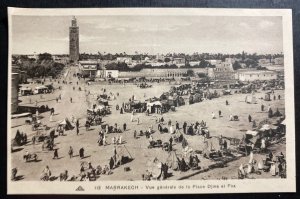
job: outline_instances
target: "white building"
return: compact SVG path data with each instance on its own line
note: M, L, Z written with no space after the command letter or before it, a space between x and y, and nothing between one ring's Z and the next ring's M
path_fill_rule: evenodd
M236 60L235 58L225 58L225 62L227 63L234 64Z
M119 74L119 71L117 70L105 70L104 73L105 78L118 78Z
M179 67L184 66L185 66L185 58L174 58L173 60L173 64L174 64Z
M231 80L232 80L236 79L235 74L235 70L234 72L233 67L231 63L226 62L222 62L215 65L216 67L211 70L208 72L208 76L216 80L226 81Z
M200 64L200 61L190 61L189 64L191 66L195 66Z
M222 60L205 60L208 62L212 65L216 65L215 66L219 64L221 64Z
M274 64L277 65L284 65L284 58L283 57L279 57L274 59Z
M238 73L238 77L240 81L246 81L265 80L272 80L277 79L277 72L273 71L255 70L251 71L242 71Z
M270 65L271 64L271 60L269 59L267 59L263 58L265 59L259 59L258 61L260 66L261 65Z
M132 62L132 58L130 57L117 57L116 61L117 59L117 63L118 61L119 63L123 62L127 64L131 63Z
M97 74L97 66L98 62L96 61L80 61L78 65L79 65L79 70L84 77L95 77Z

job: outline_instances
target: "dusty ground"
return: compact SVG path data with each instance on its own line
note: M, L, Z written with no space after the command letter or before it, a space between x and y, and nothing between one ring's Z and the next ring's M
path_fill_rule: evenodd
M110 144L113 136L120 136L117 134L107 134L108 146L97 146L99 126L92 127L90 131L86 131L84 126L86 114L86 110L97 94L102 93L101 88L106 88L107 92L119 93L118 99L109 101L111 106L112 114L103 118L104 123L123 125L127 122L127 131L121 134L125 144L124 152L127 153L126 148L134 159L133 161L113 170L113 174L108 176L102 175L98 180L141 180L141 176L147 168L147 163L156 157L164 162L168 156L168 153L160 149L148 149L148 141L144 136L137 139L133 139L133 131L146 130L153 125L154 130L157 130L156 118L161 116L154 114L147 116L142 113L134 115L135 121L130 123L131 113L120 114L115 108L116 103L120 105L125 102L134 94L137 99L142 101L146 98L158 96L169 89L172 85L165 83L160 84L154 83L152 88L142 89L138 88L134 85L130 84L124 86L117 84L108 85L98 84L87 86L82 79L78 84L86 91L78 91L78 87L71 74L75 72L76 68L71 68L67 80L74 83L62 86L62 90L57 90L52 94L37 95L28 97L21 97L22 104L28 104L30 97L32 102L39 101L39 105L44 104L55 108L54 122L49 122L49 112L43 113L42 123L47 125L53 127L60 121L66 117L70 118L72 115L80 119L80 133L77 137L75 130L67 131L65 136L60 136L55 139L55 148L58 148L59 159L55 160L52 159L53 155L53 151L42 151L41 144L34 145L30 142L26 145L21 147L12 154L12 167L18 167L18 175L22 175L25 180L39 180L40 174L45 166L48 165L53 175L57 176L66 169L68 170L70 175L78 175L80 168L80 162L83 161L91 162L93 166L99 165L103 166L109 163L109 159L113 153L114 146ZM267 107L269 104L274 109L278 107L280 112L284 112L284 91L275 91L276 96L281 94L281 100L266 102L259 99L257 104L245 104L245 98L246 94L238 94L223 96L219 98L191 105L187 105L177 108L175 112L169 112L162 115L167 122L170 118L174 125L177 120L181 127L185 120L188 124L203 120L207 123L212 136L217 136L221 135L231 137L241 138L246 130L251 129L251 125L248 121L249 113L257 122L267 118L267 112L261 112L259 107L263 104ZM228 167L221 169L217 169L191 177L191 179L215 179L220 178L220 175L230 178L236 175L236 170L240 163L248 161L248 156L237 161L228 164ZM37 132L31 131L31 126L25 124L25 118L12 119L11 137L14 137L17 129L28 134L28 141ZM195 150L202 150L204 146L202 136L185 136L190 146ZM38 154L39 158L38 162L25 163L22 158L25 151L34 152ZM166 142L170 139L170 134L160 134L157 132L153 134L154 139L160 139ZM171 179L176 179L192 173L192 171L183 173L173 172ZM78 150L84 146L86 158L82 160L78 157ZM230 122L228 116L231 114L239 116L240 121ZM70 159L68 156L68 149L72 146L76 157ZM221 110L223 117L212 119L211 115L213 111L217 116L219 110ZM216 139L211 139L210 143L214 148L218 149L218 145ZM181 144L176 144L174 147L177 153L181 153L182 149ZM272 150L285 152L285 146L278 146ZM202 158L200 163L204 166L213 162ZM255 176L258 178L268 178L272 176L267 173L260 176ZM124 172L123 166L129 166L132 171ZM62 100L57 103L55 98L62 94ZM257 98L264 97L264 93L256 93ZM91 94L87 99L86 95L88 90ZM226 100L231 104L228 106L224 105ZM140 124L137 124L136 118L139 117ZM70 97L73 97L73 103L70 103ZM57 86L57 82L54 82L54 86ZM76 90L72 91L75 85Z

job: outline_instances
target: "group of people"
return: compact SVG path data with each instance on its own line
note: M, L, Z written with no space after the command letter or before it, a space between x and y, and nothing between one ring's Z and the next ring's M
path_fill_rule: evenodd
M261 159L257 162L254 158L254 157L253 151L250 152L250 158L248 163L244 165L242 163L238 169L238 178L241 179L247 178L251 178L251 174L254 174L261 175L261 172L267 172L271 174L269 175L275 176L273 177L278 176L282 178L286 178L286 163L285 156L281 151L278 155L274 156L272 152L270 151L266 154L265 158Z

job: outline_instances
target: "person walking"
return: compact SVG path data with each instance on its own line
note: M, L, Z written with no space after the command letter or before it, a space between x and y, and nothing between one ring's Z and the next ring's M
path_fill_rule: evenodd
M53 159L58 159L58 149L54 149L54 155Z

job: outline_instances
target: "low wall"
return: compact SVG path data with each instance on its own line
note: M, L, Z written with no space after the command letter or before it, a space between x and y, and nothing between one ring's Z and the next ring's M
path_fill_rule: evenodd
M131 72L119 71L119 73L118 77L123 78L143 77L181 77L185 74L186 74L188 70L193 70L195 74L196 73L203 73L207 74L207 69L203 68L187 68L169 69L152 69L148 68L146 69L142 69L141 71Z

